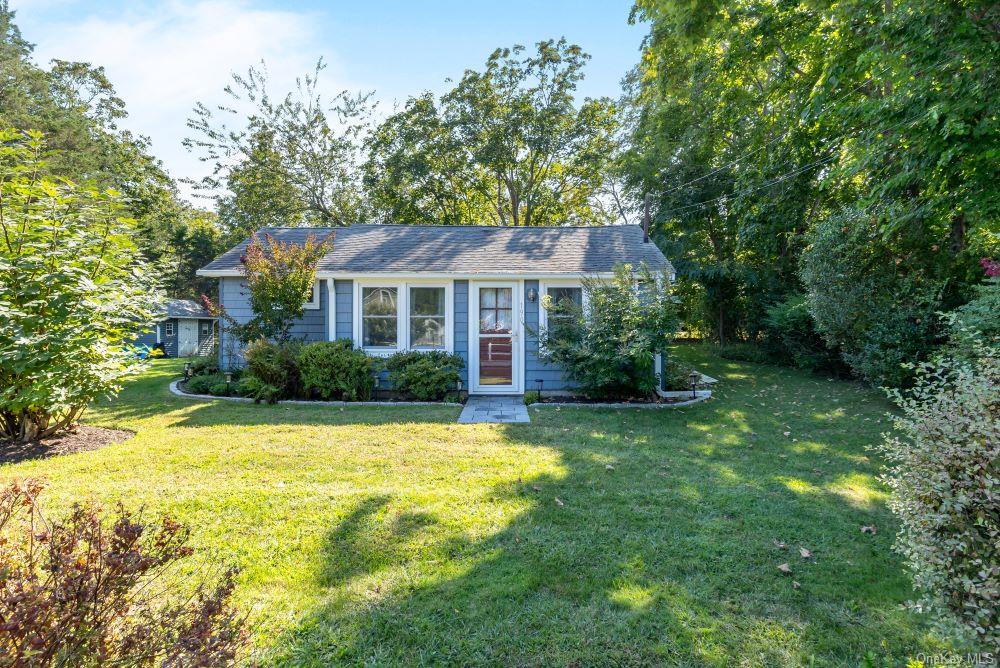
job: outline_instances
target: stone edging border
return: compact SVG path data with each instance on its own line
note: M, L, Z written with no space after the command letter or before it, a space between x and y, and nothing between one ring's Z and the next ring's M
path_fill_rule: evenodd
M386 402L372 401L349 402L341 401L283 400L278 400L277 404L305 405L314 406L412 406L444 406L461 407L463 404L453 402L401 401ZM224 397L212 395L194 394L182 391L179 387L180 380L173 380L169 386L170 392L177 396L186 398L230 401L252 403L253 399L242 397Z
M693 405L710 399L712 395L711 390L699 390L696 394L696 398L684 401L672 403L587 403L565 402L541 402L529 404L528 408L547 407L586 408L639 409L657 409L678 408ZM680 392L676 395L685 395L689 392ZM669 397L672 393L664 393Z

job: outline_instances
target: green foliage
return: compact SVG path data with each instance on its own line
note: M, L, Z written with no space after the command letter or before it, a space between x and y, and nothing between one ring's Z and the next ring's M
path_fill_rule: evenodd
M661 380L663 390L672 391L690 390L691 386L689 376L692 371L691 367L671 357L664 356L661 371Z
M277 343L261 339L248 345L243 353L247 366L241 384L246 395L256 400L272 403L280 399L294 398L300 395L302 386L297 361L302 345L296 342Z
M51 435L75 421L94 398L117 394L123 379L143 365L129 343L137 331L146 330L155 321L160 300L154 273L133 244L134 222L123 217L118 193L80 187L68 181L48 178L41 134L0 130L0 435L26 441Z
M353 343L349 340L338 340L330 342L317 342L303 346L297 358L297 363L304 391L309 395L324 400L362 401L370 399L375 384L373 372L376 367L376 360L365 354L363 350L353 348Z
M818 225L809 234L810 244L802 259L802 279L809 292L809 307L819 331L830 346L838 348L853 371L871 383L898 387L906 383L912 372L901 363L925 360L933 349L938 335L935 313L941 305L942 285L929 278L926 271L897 262L897 250L883 241L870 219L852 214L830 217Z
M1000 349L1000 277L989 277L986 282L975 287L974 296L968 302L951 313L946 319L950 348L957 354L966 358L971 358L978 343Z
M877 447L890 463L883 478L892 490L891 506L902 524L895 547L904 556L920 598L918 608L930 612L944 628L956 629L985 649L1000 647L1000 507L995 498L1000 479L1000 362L996 348L977 345L971 361L942 356L932 362L917 365L915 385L910 393L890 392L902 414L894 418L895 433Z
M465 366L464 360L458 355L440 351L401 351L390 356L385 362L393 389L417 401L441 401L450 393L455 391L461 378L460 372Z
M367 130L371 93L352 95L344 91L327 100L319 92L318 78L325 67L321 59L312 73L298 79L298 90L275 98L268 92L266 71L251 67L245 75L233 74L233 81L225 90L234 103L212 109L199 102L187 124L196 134L184 140L185 147L202 152L202 157L213 166L213 173L195 185L216 197L223 226L238 238L274 222L285 225L300 223L335 227L367 220L359 167L362 139ZM248 101L251 107L245 119L237 109L246 109Z
M546 295L542 305L550 310L550 321L558 319L558 327L550 327L539 332L540 357L563 367L570 379L576 383L582 393L591 398L616 399L652 396L658 382L654 374L655 354L665 353L677 328L676 308L666 276L654 276L645 265L636 272L628 264L616 268L614 277L609 283L589 278L583 282L588 308L586 314L575 305L565 302L553 304Z
M219 361L217 356L199 356L191 359L191 364L192 374L196 376L212 374L219 372Z
M526 391L524 395L524 401L525 405L529 405L541 402L541 393L536 390Z
M184 390L192 394L226 394L225 389L220 393L211 391L220 384L225 388L225 375L216 371L195 375L188 379L184 383Z
M498 49L489 57L483 71L467 70L457 84L436 101L430 93L408 100L405 108L387 119L371 134L364 180L375 206L386 220L396 223L547 225L605 223L619 214L606 212L603 201L619 122L614 105L606 98L575 103L574 94L589 56L564 40L538 42L536 54L524 55L524 46Z
M769 355L777 362L813 371L838 372L843 369L843 363L836 351L828 348L817 330L806 296L802 294L793 294L767 308L764 324L765 347Z
M714 351L719 357L729 360L751 362L757 364L769 364L774 362L773 358L760 344L741 342L714 346Z
M223 307L208 303L210 310L225 321L227 330L245 346L260 339L275 340L286 344L291 338L291 329L297 319L302 317L305 304L315 283L315 266L327 249L329 238L318 241L312 234L301 244L283 242L265 234L263 240L255 234L244 252L241 269L249 292L249 300L253 315L247 322L239 322L227 313Z
M653 193L658 207L653 235L677 265L680 281L700 284L701 311L687 316L708 325L718 342L757 341L768 327L764 308L805 290L818 330L833 349L841 348L854 369L873 382L902 382L895 359L925 357L937 337L928 315L960 305L978 279L974 262L996 249L1000 204L1000 182L995 177L1000 127L994 121L1000 80L991 76L1000 53L995 6L975 1L793 3L753 0L737 3L637 0L632 18L651 23L642 60L627 84L634 119L630 149L623 158L630 194ZM846 243L830 243L839 232Z
M150 151L149 140L119 127L127 115L124 101L120 99L102 67L56 59L45 69L32 61L33 46L22 37L6 0L0 0L0 72L4 73L0 99L0 127L11 127L21 131L39 130L46 139L48 175L65 178L102 190L111 188L121 194L120 206L135 222L135 242L148 260L165 264L160 270L167 278L163 289L172 297L193 297L214 291L214 281L194 276L194 271L221 251L214 214L189 207L178 198L176 185Z

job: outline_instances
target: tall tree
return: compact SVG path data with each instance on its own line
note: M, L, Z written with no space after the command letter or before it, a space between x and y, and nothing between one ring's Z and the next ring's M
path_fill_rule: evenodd
M232 229L256 229L280 220L285 225L299 224L341 226L364 220L366 209L361 186L359 164L363 139L368 130L373 105L369 101L372 94L340 92L327 101L319 90L319 77L325 66L321 59L312 73L296 80L296 90L276 99L270 95L266 68L250 68L246 75L233 74L232 83L224 89L231 102L212 109L199 101L188 123L194 134L183 141L189 150L200 152L200 159L211 164L213 173L193 185L211 194L218 201L223 226Z
M615 147L616 109L609 99L586 99L578 106L574 95L589 55L564 40L538 42L535 54L526 55L523 46L498 49L489 57L483 71L467 70L455 87L436 100L430 93L409 100L404 109L388 118L371 136L365 170L366 182L375 204L392 223L483 223L515 226L601 223L613 218L601 201Z
M975 279L975 261L996 249L999 189L994 174L998 131L993 101L1000 90L995 64L1000 51L997 4L970 0L946 4L927 0L796 3L639 0L633 17L652 23L642 62L631 77L633 147L626 159L632 192L654 192L659 204L655 233L677 259L683 277L701 285L705 319L719 338L756 337L764 325L764 307L796 293L807 293L819 329L831 345L841 346L854 368L875 381L901 357L924 353L936 334L926 328L927 313L961 303ZM837 281L847 261L859 261L854 277L870 276L868 299L850 299ZM836 334L833 322L852 322L852 309L867 308L865 336ZM860 258L880 258L877 266Z

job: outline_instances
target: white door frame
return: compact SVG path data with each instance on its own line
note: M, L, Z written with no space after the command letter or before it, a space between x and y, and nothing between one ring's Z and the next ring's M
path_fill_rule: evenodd
M523 394L524 372L524 329L523 280L509 280L507 281L469 281L469 288L469 391L473 394ZM512 291L512 376L513 384L509 386L479 386L479 289L490 287L509 287Z

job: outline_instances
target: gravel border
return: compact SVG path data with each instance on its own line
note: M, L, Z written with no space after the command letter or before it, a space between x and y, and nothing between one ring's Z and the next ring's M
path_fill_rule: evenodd
M460 407L464 404L453 402L403 401L365 401L353 402L341 401L297 400L278 400L277 404L320 406L335 406L339 407L348 406L444 406ZM182 380L175 380L170 383L169 389L174 395L186 398L230 401L252 403L254 399L243 397L225 397L210 395L188 393L180 389L179 384Z

